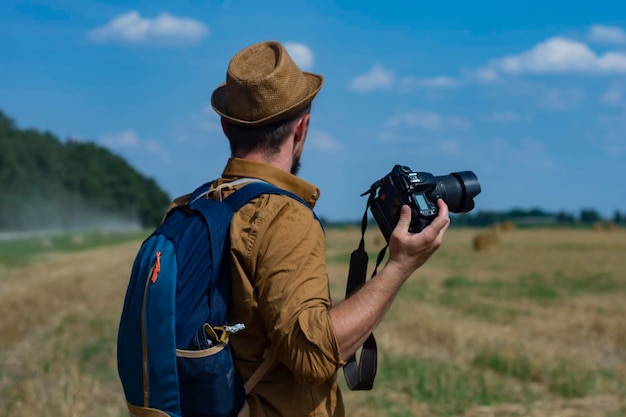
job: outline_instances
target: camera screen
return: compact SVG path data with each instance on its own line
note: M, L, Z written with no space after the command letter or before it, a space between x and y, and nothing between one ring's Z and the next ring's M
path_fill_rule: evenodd
M421 212L423 210L427 210L431 209L423 194L419 193L421 194L413 194L414 201L416 202Z

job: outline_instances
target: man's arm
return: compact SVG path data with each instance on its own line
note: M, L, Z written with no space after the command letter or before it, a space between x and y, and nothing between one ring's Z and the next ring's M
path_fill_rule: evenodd
M411 209L407 206L402 207L399 221L390 238L389 245L389 258L384 266L373 279L369 280L358 290L348 298L330 309L329 314L339 347L342 359L346 360L359 348L378 325L389 308L400 288L413 272L423 265L440 246L450 221L447 206L442 199L438 200L439 213L432 223L419 233L415 234L408 231L411 219Z

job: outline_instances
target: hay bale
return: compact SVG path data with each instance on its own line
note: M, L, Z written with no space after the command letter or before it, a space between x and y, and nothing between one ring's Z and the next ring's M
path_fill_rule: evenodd
M613 222L597 221L599 222L595 222L592 226L592 230L598 232L613 232L617 230L618 228L617 224Z
M505 232L511 231L515 230L515 225L513 222L509 221L501 223L498 224L498 228L497 230Z
M599 221L597 222L595 222L592 226L593 231L599 232L603 232L605 229L604 223Z
M473 249L476 251L482 251L494 249L500 246L500 239L498 234L496 230L487 230L489 231L482 232L474 236L473 241Z

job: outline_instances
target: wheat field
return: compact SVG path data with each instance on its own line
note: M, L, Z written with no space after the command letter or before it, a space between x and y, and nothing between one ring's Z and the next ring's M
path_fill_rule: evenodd
M614 417L626 415L626 230L513 229L497 231L498 243L483 251L474 251L472 243L479 230L451 228L440 251L408 281L375 334L378 343L379 367L373 390L351 392L346 387L340 374L348 416L521 416ZM0 416L126 416L124 400L116 372L115 347L117 324L130 268L140 242L136 240L86 250L81 239L71 240L78 250L55 251L55 241L37 242L48 250L22 264L0 266ZM337 302L343 297L350 253L357 247L361 232L356 228L334 229L327 229L328 259L332 297ZM372 265L383 244L381 236L371 229L365 238Z

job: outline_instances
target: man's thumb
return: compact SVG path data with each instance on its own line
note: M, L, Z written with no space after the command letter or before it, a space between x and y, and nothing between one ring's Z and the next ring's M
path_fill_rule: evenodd
M400 216L397 225L398 228L403 231L408 231L410 225L412 213L410 208L408 205L404 205L401 207Z

